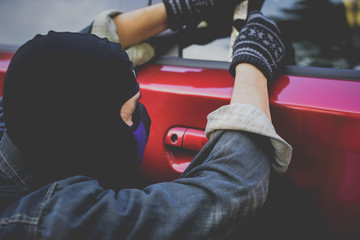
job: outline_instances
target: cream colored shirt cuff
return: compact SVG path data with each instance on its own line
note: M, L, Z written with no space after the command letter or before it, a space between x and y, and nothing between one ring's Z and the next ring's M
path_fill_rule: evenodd
M263 111L252 105L248 104L232 104L221 107L208 115L208 121L205 133L209 139L216 130L237 130L249 132L268 137L274 149L274 154L275 158L271 165L277 172L282 173L286 172L292 156L292 147L283 139L277 134L270 120Z

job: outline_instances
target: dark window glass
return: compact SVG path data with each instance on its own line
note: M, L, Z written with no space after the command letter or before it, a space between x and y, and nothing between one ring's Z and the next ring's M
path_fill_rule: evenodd
M295 50L296 65L303 66L311 66L332 68L353 69L360 69L360 0L319 0L266 0L263 9L264 14L270 17L277 22L283 33L292 44Z
M295 59L295 64L299 66L308 66L334 68L349 69L360 69L360 0L266 0L262 9L263 13L278 24L284 36L294 49ZM222 60L227 61L229 58L230 38L225 38L215 41L208 45L193 45L183 50L183 56L186 58L200 58L214 60Z

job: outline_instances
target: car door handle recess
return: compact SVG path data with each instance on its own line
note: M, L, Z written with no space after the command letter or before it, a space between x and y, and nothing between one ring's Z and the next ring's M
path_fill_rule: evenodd
M187 149L189 150L200 151L203 146L207 143L208 139L206 138L204 130L182 127L176 127L169 129L167 133L166 134L164 143L169 146L172 146Z

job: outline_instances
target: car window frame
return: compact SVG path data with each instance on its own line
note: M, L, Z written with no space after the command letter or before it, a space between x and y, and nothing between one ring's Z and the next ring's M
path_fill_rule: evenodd
M280 73L284 75L299 76L316 78L337 79L355 81L360 81L360 70L344 69L328 68L314 67L302 66L290 65L286 65ZM171 56L161 56L151 62L154 64L186 67L201 68L217 69L222 70L228 70L231 62L209 60L189 59L179 57Z

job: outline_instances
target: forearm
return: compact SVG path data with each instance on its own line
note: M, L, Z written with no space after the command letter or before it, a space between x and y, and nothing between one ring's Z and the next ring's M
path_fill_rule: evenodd
M159 3L153 5L132 11L120 14L113 18L119 38L121 44L124 49L128 48L128 47L146 40L162 32L168 28L167 17L165 7L163 3Z
M237 65L236 70L235 80L233 92L231 100L231 104L239 103L242 104L250 104L258 108L263 111L271 121L271 117L269 105L269 101L267 85L267 80L263 74L257 68L249 64L244 63Z

